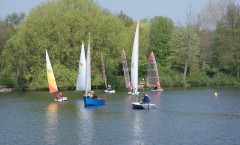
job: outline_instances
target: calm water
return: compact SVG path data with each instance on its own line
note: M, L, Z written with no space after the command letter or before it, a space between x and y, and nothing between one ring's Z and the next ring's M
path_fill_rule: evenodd
M240 145L240 87L224 87L222 88L198 88L186 89L182 88L166 89L162 92L150 92L146 91L149 95L152 103L158 104L157 109L147 110L133 110L131 107L131 101L136 99L131 96L126 95L126 90L116 90L116 94L103 94L101 90L96 91L100 97L107 99L106 106L85 108L80 92L70 91L64 91L63 95L68 97L68 102L58 103L53 101L54 96L50 96L47 91L2 93L0 95L0 144L5 145L50 144L79 145L77 144L90 145L114 145L118 144L129 145ZM214 97L214 91L218 91L218 97ZM141 95L138 99L141 100Z

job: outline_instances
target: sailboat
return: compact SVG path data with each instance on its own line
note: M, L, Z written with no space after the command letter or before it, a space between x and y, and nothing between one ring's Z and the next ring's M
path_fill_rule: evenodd
M54 75L53 71L49 57L47 50L46 51L46 65L47 73L48 85L50 94L52 94L56 92L58 92L58 90ZM55 101L66 101L67 99L67 97L63 97L60 99L55 99Z
M156 60L154 55L153 51L152 51L149 56L148 62L147 77L146 82L147 80L147 86L153 86L154 89L150 91L163 91L163 89L162 89L160 84L158 71L157 66Z
M85 106L100 106L105 105L105 100L99 98L95 99L90 97L91 87L91 65L90 50L90 36L89 39L87 53L86 68L85 78L86 76L85 81L85 93L84 98L83 96Z
M131 79L132 89L133 95L137 95L139 94L138 89L138 60L139 44L139 20L137 24L134 40L133 47L133 48L131 64ZM144 109L149 108L147 109L154 108L157 106L154 104L149 103L143 104L139 102L132 102L132 105L133 109Z
M101 61L102 69L102 73L105 85L106 90L105 88L104 92L107 93L115 93L115 90L108 90L108 87L106 75L104 62L102 54L101 55Z
M138 55L139 51L138 53L139 49L139 21L137 24L134 40L133 49L131 63L131 79L132 93L133 95L138 94L139 94L138 89Z
M123 48L122 53L122 61L123 67L124 77L126 89L127 87L130 91L131 89L131 87L129 73L127 62L125 50ZM130 92L128 92L128 94L132 94L131 90Z
M84 44L82 41L82 45L81 50L79 63L78 74L76 89L77 91L84 90L85 90L85 79L86 75L85 77L86 69L86 62L84 48Z

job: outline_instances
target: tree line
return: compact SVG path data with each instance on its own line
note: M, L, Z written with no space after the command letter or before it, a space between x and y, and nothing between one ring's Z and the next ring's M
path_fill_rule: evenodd
M24 13L8 15L5 19L0 20L0 84L12 87L21 90L28 88L42 89L47 88L46 66L45 54L46 48L49 54L58 87L63 88L75 88L76 83L81 44L84 42L86 51L89 31L91 34L91 59L92 86L96 88L100 88L104 86L104 81L102 77L100 59L101 53L104 57L107 79L110 84L114 87L124 87L124 82L121 58L121 50L125 48L127 59L130 65L136 23L132 18L128 16L122 11L118 14L114 14L107 9L103 8L92 0L60 0L58 1L48 1L42 3L30 11L29 15L26 17ZM195 86L218 85L232 85L239 84L240 62L240 6L233 0L210 0L199 14L193 14L190 5L187 10L185 24L176 24L169 18L162 16L156 16L150 19L146 19L140 20L139 69L139 80L146 79L147 61L148 57L151 51L153 51L157 61L161 85L164 86L179 86L190 85Z

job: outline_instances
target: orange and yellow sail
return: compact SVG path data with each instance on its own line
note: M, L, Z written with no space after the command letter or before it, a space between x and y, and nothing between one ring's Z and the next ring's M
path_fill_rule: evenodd
M53 71L50 60L48 54L47 49L46 51L46 63L47 73L48 83L49 91L50 93L54 93L58 91L57 85L55 79Z

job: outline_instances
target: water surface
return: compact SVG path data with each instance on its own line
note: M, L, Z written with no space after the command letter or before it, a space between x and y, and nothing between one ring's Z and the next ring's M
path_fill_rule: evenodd
M131 145L227 145L236 145L240 144L240 87L227 87L209 88L192 88L188 89L180 88L167 88L162 92L150 92L142 89L150 96L151 102L157 105L157 109L147 110L133 110L131 107L131 102L136 99L140 100L143 96L133 97L127 94L127 89L117 90L115 94L104 94L102 90L95 90L99 97L106 99L106 105L99 107L89 107L85 108L82 98L82 93L74 91L64 91L63 96L68 96L68 101L62 103L54 102L53 100L55 96L51 95L46 91L1 93L0 96L0 124L1 128L0 143L5 145L12 144L18 144L22 145L33 144L67 144L76 145L80 144L87 145L114 145L118 144ZM214 92L218 92L218 96L214 97Z

